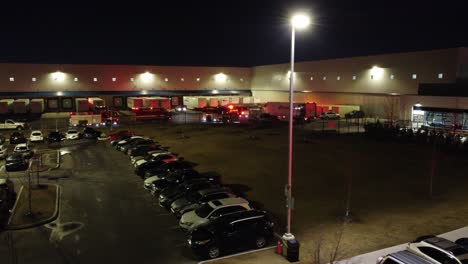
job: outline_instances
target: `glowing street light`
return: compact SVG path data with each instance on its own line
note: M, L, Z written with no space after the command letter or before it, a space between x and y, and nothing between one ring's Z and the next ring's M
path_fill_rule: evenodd
M307 28L310 24L310 17L304 14L295 14L291 19L291 56L289 76L289 131L288 171L288 183L285 188L287 203L287 232L282 236L286 239L293 239L294 237L291 233L291 217L293 204L292 193L292 177L293 173L292 169L293 165L293 115L294 111L293 104L294 96L293 92L294 68L295 37L295 29L303 29Z

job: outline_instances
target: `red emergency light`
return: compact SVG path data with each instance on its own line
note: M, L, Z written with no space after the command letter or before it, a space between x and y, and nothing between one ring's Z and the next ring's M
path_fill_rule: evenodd
M228 107L231 111L234 107L233 105L228 105Z

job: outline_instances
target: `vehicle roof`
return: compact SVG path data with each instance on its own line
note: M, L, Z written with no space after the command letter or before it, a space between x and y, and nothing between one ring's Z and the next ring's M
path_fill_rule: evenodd
M438 237L432 237L430 238L424 239L423 241L437 247L442 249L448 251L452 252L453 250L458 249L459 250L464 248L461 246L451 241L444 238ZM468 251L464 250L467 254L468 252Z
M201 195L206 195L216 193L228 193L228 192L225 188L221 187L215 187L213 188L202 189L197 192Z
M19 143L21 144L17 144L15 147L15 148L22 147L27 147L27 144L25 143Z
M249 210L245 211L239 211L224 215L218 218L213 221L214 224L219 223L231 223L243 220L251 219L255 219L262 218L266 216L266 212L265 211L253 210Z
M74 129L69 129L68 128L67 133L70 132L78 132L78 130Z
M39 130L35 130L31 132L31 134L34 133L43 133Z
M214 208L219 207L230 205L244 204L248 204L248 201L242 198L238 197L234 197L232 198L227 198L211 201L209 202L210 206Z
M429 261L410 252L406 250L402 251L401 251L389 254L388 256L390 256L395 259L403 263L408 264L431 264L433 263Z

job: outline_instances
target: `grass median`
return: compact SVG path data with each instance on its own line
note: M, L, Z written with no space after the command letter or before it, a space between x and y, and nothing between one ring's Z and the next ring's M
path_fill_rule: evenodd
M8 224L7 229L12 230L16 230L32 228L38 226L51 222L56 219L58 215L60 190L57 185L45 184L38 186L33 186L29 192L27 188L28 187L22 186ZM31 207L29 203L29 193L31 194Z

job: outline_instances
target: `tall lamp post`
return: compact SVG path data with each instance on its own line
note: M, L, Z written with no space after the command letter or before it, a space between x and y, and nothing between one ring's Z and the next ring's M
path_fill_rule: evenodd
M310 17L306 15L302 14L295 14L291 19L291 60L290 64L289 85L289 137L288 172L288 183L285 190L286 194L287 204L287 230L283 237L285 239L295 239L291 232L291 212L293 205L292 193L293 153L293 119L294 110L293 106L294 92L293 88L294 74L294 63L295 41L295 33L296 29L304 29L308 27L310 23Z

